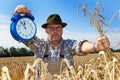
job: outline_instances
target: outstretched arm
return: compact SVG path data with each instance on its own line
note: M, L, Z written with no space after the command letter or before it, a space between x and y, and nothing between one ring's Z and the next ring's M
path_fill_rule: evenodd
M42 42L40 39L35 36L34 39L31 40L27 42L23 42L23 44L24 44L28 47L33 51L36 53L39 51L40 47L41 44L38 42ZM14 13L16 14L20 14L24 16L26 14L31 14L31 10L30 10L24 5L19 5L15 8Z
M92 52L101 51L106 49L110 47L110 43L108 38L105 36L103 37L99 37L96 42L97 43L88 42L84 42L81 47L81 51L84 53L88 53Z

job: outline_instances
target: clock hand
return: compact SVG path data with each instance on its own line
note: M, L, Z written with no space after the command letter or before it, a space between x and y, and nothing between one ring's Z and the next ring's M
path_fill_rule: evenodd
M23 26L25 29L26 30L27 29L25 25L20 21L20 22Z

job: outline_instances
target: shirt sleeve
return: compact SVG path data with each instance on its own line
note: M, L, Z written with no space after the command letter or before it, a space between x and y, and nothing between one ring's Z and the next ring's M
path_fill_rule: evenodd
M35 54L39 53L40 49L41 51L43 47L45 50L45 40L44 39L40 39L37 37L35 37L35 38L28 42L24 43L27 47L31 49ZM41 46L42 46L42 47L41 48Z
M71 54L74 55L76 54L81 55L86 55L86 54L81 52L81 47L83 43L89 41L87 40L78 41L76 40L71 40L71 42L69 44L70 47L68 48L72 48L69 50L71 50Z

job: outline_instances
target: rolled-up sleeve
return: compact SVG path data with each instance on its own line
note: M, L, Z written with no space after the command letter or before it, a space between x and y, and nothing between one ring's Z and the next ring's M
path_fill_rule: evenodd
M81 48L81 47L83 43L89 41L87 40L78 41L76 40L72 40L70 44L71 48L70 46L71 50L71 54L73 55L77 54L80 55L84 55L86 53L82 53Z
M30 41L24 44L26 45L26 46L30 48L30 51L31 49L34 53L38 53L44 48L45 50L45 40L44 39L40 39L37 37L36 37ZM42 46L42 47L41 48L41 46Z

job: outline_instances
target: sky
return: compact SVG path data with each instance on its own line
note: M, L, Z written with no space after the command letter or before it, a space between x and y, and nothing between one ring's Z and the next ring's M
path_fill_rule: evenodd
M96 3L99 2L101 3L104 9L103 11L101 10L100 9L101 14L105 17L105 21L109 26L110 27L103 26L104 31L106 31L106 34L110 40L111 46L111 47L115 45L120 39L120 23L118 11L120 10L120 1L118 0L0 0L0 46L2 46L6 48L13 47L26 47L22 43L17 41L13 39L10 33L10 28L11 20L10 20L13 15L14 11L14 10L17 6L18 5L22 4L26 6L28 9L32 11L32 14L35 18L34 22L36 23L37 27L37 32L36 36L40 38L46 38L46 35L43 28L41 28L41 25L45 23L47 18L50 14L58 14L61 16L62 20L62 21L67 23L67 25L64 29L63 36L64 39L68 39L82 40L86 39L94 43L99 36L99 35L95 27L90 25L89 22L89 17L85 16L87 17L84 16L81 6L79 12L78 11L78 6L81 4L87 3L87 7L88 12L93 10L93 7L96 6ZM115 16L112 18L113 14ZM109 24L110 21L111 19L111 23Z

